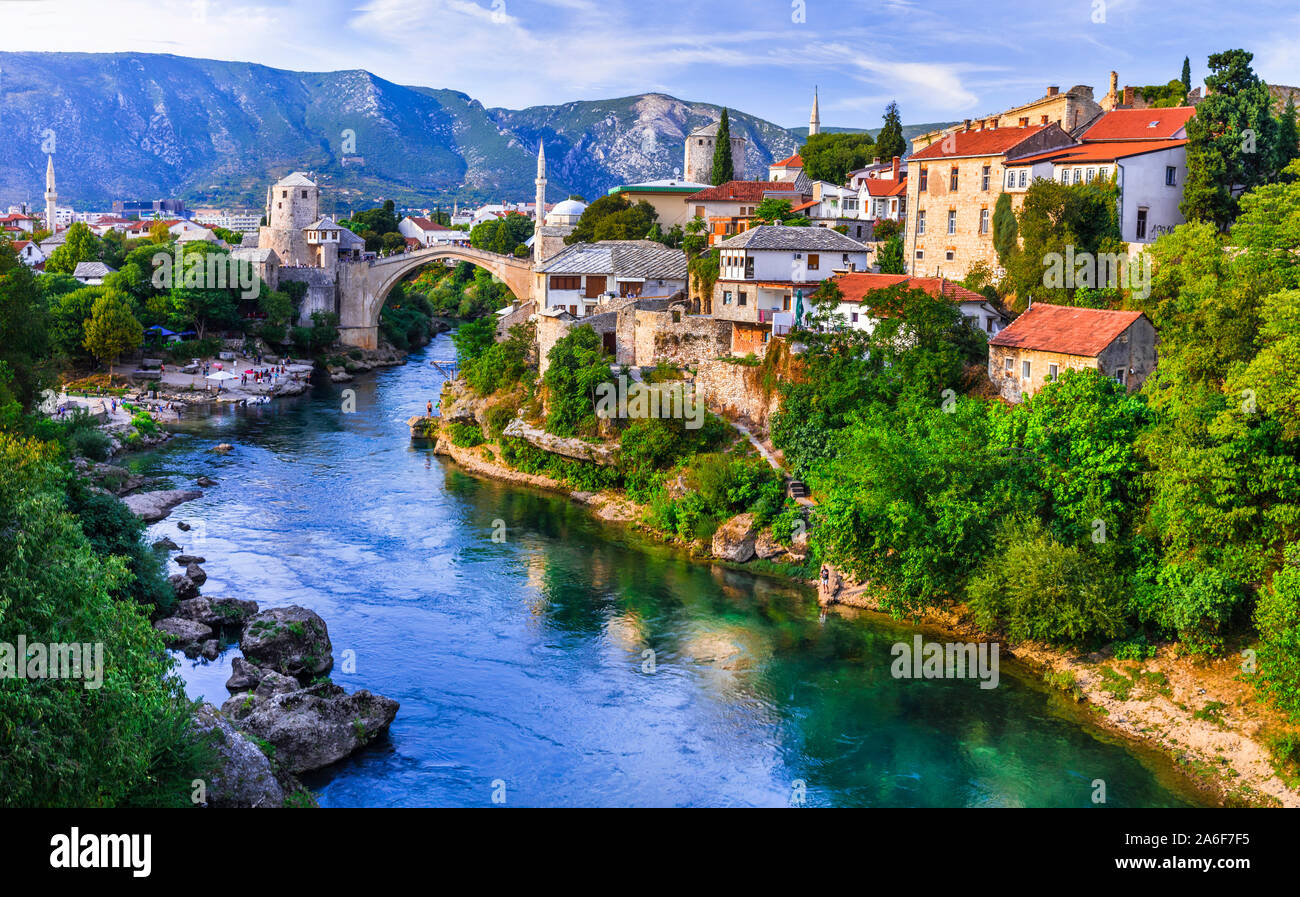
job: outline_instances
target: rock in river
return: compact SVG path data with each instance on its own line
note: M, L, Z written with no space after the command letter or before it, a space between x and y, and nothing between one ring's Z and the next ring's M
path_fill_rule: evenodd
M129 509L147 523L152 523L165 518L179 504L202 497L203 493L197 490L163 490L129 495L122 499Z
M196 648L202 642L212 638L213 632L210 627L197 621L178 616L174 616L157 621L153 628L161 633L167 646L173 648Z
M306 680L329 672L332 667L332 646L325 623L314 611L298 606L290 606L262 611L251 618L243 630L240 645L246 658L257 665Z
M213 746L217 755L217 766L206 779L207 804L213 807L277 807L283 804L285 795L268 758L252 740L232 726L230 722L210 704L203 704L195 715L195 727L199 733L213 732Z
M340 760L384 733L392 722L399 708L397 701L362 690L350 695L334 683L322 682L304 689L261 696L255 692L234 695L225 706L239 708L239 727L275 745L277 761L292 774L323 768Z

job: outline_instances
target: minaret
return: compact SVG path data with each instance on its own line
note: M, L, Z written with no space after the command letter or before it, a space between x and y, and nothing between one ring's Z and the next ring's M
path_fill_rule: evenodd
M540 232L544 222L545 214L545 192L547 183L544 144L539 140L539 150L537 170L537 175L535 180L536 188L536 213L533 250L534 261L538 263L542 262L542 241Z
M57 196L52 155L48 155L47 159L46 186L45 194L46 206L46 225L52 234L57 232L57 221L56 216Z
M809 136L820 133L820 127L819 104L817 89L815 86L814 97L810 117Z

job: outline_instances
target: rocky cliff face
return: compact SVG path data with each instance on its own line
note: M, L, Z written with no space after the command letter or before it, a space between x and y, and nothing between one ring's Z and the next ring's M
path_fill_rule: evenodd
M293 170L310 170L324 186L323 197L337 212L373 206L381 196L402 204L444 199L532 198L538 139L546 140L552 199L578 193L592 200L617 184L680 175L685 134L718 118L720 107L653 94L519 110L491 109L457 91L398 85L361 70L320 73L293 72L251 64L149 54L7 53L0 53L7 153L0 171L0 203L42 202L46 150L54 151L61 205L107 207L110 200L183 196L189 206L244 205L261 208L267 184ZM750 174L765 173L768 162L792 153L798 144L790 131L733 110L733 131L749 138L747 163Z

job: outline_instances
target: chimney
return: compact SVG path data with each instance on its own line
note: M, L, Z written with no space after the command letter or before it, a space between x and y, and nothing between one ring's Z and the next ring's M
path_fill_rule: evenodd
M1114 97L1118 92L1118 76L1116 71L1110 71L1110 83L1109 94Z
M968 132L971 128L971 119L964 119L964 130Z
M1047 86L1047 96L1051 97L1055 96L1059 94L1059 86Z
M895 182L899 181L900 169L900 157L896 154L892 159L892 177Z
M873 161L872 164L874 165L878 165L882 162L881 161L880 157L873 157Z
M1133 88L1130 86L1126 86L1123 91L1123 105L1127 107L1131 107L1133 103Z

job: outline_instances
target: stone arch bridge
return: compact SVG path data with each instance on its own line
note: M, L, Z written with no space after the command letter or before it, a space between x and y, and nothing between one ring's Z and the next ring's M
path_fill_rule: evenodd
M432 262L448 259L467 262L485 269L502 281L521 303L533 299L535 280L531 257L522 259L481 250L465 245L446 245L430 247L364 262L345 263L339 264L339 328L341 341L345 344L370 349L377 348L380 311L389 292L413 271Z

